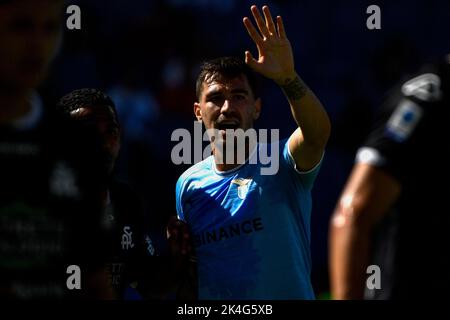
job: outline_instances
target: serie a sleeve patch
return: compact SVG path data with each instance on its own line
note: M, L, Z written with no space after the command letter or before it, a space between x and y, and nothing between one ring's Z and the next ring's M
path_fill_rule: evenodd
M410 100L404 99L399 104L392 114L388 121L386 125L386 136L392 139L397 142L401 143L407 140L411 135L414 131L423 115L423 109L417 104Z

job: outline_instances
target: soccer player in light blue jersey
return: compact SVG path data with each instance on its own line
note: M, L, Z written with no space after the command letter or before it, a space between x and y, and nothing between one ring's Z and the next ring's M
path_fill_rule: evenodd
M325 110L315 95L304 83L296 72L291 45L286 36L281 16L274 22L267 6L262 7L264 18L255 5L251 9L258 31L248 17L242 19L249 34L257 46L259 58L255 60L249 51L245 52L245 62L235 58L219 58L203 64L197 83L198 102L194 103L194 112L198 121L202 121L207 130L215 130L218 134L211 141L212 156L196 164L180 176L176 187L176 202L178 217L189 225L192 233L197 260L198 282L198 294L200 299L315 299L310 279L311 260L310 253L310 234L311 190L322 160L325 146L330 134L330 123ZM294 120L298 126L289 139L274 142L275 154L279 154L279 165L275 173L264 174L262 162L255 159L267 145L257 144L245 152L245 163L239 163L234 156L231 161L224 156L226 148L218 148L220 143L225 146L230 142L226 131L240 129L246 131L251 130L261 111L261 99L257 96L251 69L274 81L282 89L288 100Z

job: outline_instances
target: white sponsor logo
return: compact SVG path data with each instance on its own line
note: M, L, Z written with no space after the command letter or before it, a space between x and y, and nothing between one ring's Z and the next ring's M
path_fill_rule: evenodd
M125 226L123 229L124 232L122 236L122 240L121 242L122 248L123 250L127 250L134 247L134 242L133 244L132 236L133 232L130 231L130 227L129 226Z

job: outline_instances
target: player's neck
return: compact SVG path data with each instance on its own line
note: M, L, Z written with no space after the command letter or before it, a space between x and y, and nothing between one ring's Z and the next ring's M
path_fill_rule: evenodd
M0 124L7 124L21 118L28 113L31 109L31 98L32 92L31 90L25 91L19 91L15 92L3 90L0 89Z
M218 172L224 172L232 170L243 164L234 163L228 164L222 164L216 163L219 161L216 161L215 165Z
M216 169L221 172L224 172L232 170L246 163L256 147L256 145L252 145L250 146L248 142L246 142L244 151L245 155L243 158L239 159L238 154L239 156L239 150L236 150L236 146L234 149L234 154L229 157L233 159L227 159L226 151L227 149L225 145L222 149L216 148L214 144L212 146L213 155Z

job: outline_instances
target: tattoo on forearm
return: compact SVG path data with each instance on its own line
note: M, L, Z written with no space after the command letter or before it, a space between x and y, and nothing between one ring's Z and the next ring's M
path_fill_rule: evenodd
M291 100L299 100L304 97L308 89L304 82L303 82L298 76L293 79L288 79L283 85L282 83L281 87L290 101Z

